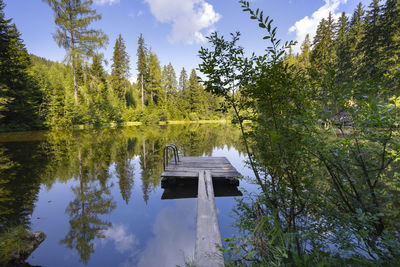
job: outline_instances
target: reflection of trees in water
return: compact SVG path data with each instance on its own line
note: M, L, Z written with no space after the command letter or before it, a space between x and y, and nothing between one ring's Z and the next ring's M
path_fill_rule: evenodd
M21 225L28 227L30 223L30 217L34 208L34 204L37 200L38 193L40 189L40 175L47 162L47 158L42 149L40 142L9 142L3 143L0 147L0 230L4 227L23 224Z
M142 172L143 193L146 201L148 198L148 194L160 184L160 176L162 172L162 157L163 149L166 144L173 143L177 144L185 155L192 156L210 155L215 147L234 146L238 151L242 151L237 129L229 125L206 125L193 124L189 125L134 127L119 129L104 129L89 131L66 131L50 132L48 136L48 144L47 148L51 153L52 162L47 166L43 181L49 188L55 182L55 178L65 181L77 176L79 168L77 161L77 147L80 147L87 168L92 170L103 186L110 176L109 171L109 166L115 162L115 172L119 182L120 190L123 199L128 203L133 187L133 167L132 160L139 155Z
M238 151L242 151L237 130L230 125L203 125L193 124L189 125L142 127L132 127L120 129L101 129L86 131L60 131L48 132L45 138L41 141L28 142L12 142L4 143L4 148L0 149L0 227L12 224L20 224L29 225L30 219L40 188L40 184L44 184L49 190L56 181L66 182L72 179L78 180L78 184L72 188L75 197L69 204L66 211L70 218L70 229L64 239L60 242L77 251L83 263L87 263L94 250L94 239L103 237L103 231L111 226L111 222L103 221L101 216L109 213L117 206L110 192L112 184L110 180L113 175L111 166L115 166L115 175L122 198L128 205L134 186L134 162L138 157L142 173L141 177L142 183L143 198L147 202L151 193L159 186L163 169L162 156L165 144L173 143L177 144L185 155L191 156L210 155L215 147L234 146Z
M105 184L101 184L100 180L96 178L95 168L87 168L80 149L78 149L79 175L79 185L72 188L75 198L73 201L71 201L66 209L66 213L70 216L70 229L66 236L60 243L65 244L71 249L76 249L80 257L80 259L85 265L89 260L91 255L94 251L94 238L104 238L103 231L112 226L112 223L101 220L99 216L110 213L116 206L110 193L110 188Z

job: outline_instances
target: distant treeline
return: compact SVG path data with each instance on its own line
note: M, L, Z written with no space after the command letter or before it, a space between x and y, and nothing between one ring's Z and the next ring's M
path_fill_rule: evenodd
M138 41L137 62L138 78L136 83L130 83L129 56L126 51L125 42L120 34L115 43L110 74L105 71L103 66L104 60L102 54L92 52L104 46L107 38L104 34L102 41L95 39L87 43L98 46L90 47L84 42L93 37L87 36L81 40L66 38L64 43L56 36L55 41L67 50L67 60L65 64L55 62L29 54L15 24L5 16L4 10L5 4L0 0L0 112L0 131L5 131L47 128L67 128L75 124L86 124L99 125L110 122L139 121L146 123L155 123L159 121L179 120L218 119L223 115L217 110L222 100L205 91L198 81L195 69L188 73L183 67L180 73L179 80L171 63L162 67L155 52L148 48L141 34ZM65 14L72 14L76 9L69 10L64 7ZM74 14L75 19L78 15L88 16L88 14ZM88 5L78 1L75 5ZM74 30L66 28L57 24L61 29Z

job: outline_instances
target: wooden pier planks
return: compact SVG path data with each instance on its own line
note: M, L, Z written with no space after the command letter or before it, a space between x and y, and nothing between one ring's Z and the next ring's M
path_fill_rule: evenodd
M240 176L240 174L231 164L225 157L184 157L179 160L181 161L176 164L172 161L165 169L161 176L164 177L170 177L193 178L197 178L199 171L206 170L210 170L213 178L232 178Z
M212 179L210 170L204 170L199 172L198 173L198 196L197 213L196 234L195 253L194 258L195 262L195 266L199 267L218 266L224 266L224 258L222 252L216 247L222 245L215 201Z

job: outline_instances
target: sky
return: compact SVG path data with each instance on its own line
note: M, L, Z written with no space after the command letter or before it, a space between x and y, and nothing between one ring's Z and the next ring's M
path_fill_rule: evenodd
M171 62L178 76L183 67L188 71L197 67L200 62L198 52L202 46L209 47L206 36L215 31L228 37L229 33L238 31L242 34L239 43L249 53L262 54L269 43L262 39L265 33L255 21L250 19L248 13L243 12L237 0L94 0L93 8L102 15L102 19L91 24L91 28L100 29L109 37L108 45L100 51L108 63L105 67L107 71L111 69L113 49L117 38L120 33L125 42L130 59L132 81L136 81L137 44L139 36L142 32L146 44L158 57L162 66ZM337 17L343 12L350 16L360 0L250 0L250 6L254 9L258 8L264 12L264 16L268 16L274 20L273 25L277 27L277 35L282 41L297 40L298 44L294 51L299 51L299 46L308 32L313 37L319 21L331 12ZM51 35L56 32L53 12L43 0L4 0L6 6L5 10L6 18L12 18L18 29L29 53L55 61L62 62L66 53L64 49L58 47ZM361 0L365 8L371 0Z

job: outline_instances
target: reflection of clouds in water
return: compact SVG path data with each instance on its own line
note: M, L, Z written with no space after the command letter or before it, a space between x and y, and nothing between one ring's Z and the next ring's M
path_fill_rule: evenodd
M106 238L101 240L102 244L103 244L107 243L109 239L110 240L114 241L114 244L116 249L119 253L123 253L129 251L133 251L135 246L139 243L138 242L134 236L133 234L128 234L127 227L123 225L117 225L102 232Z
M140 253L137 266L169 266L184 265L185 261L188 262L193 259L195 242L195 227L196 205L196 199L183 199L181 200L176 200L177 207L171 208L166 208L162 210L157 217L153 228L154 238L149 240L144 250Z

